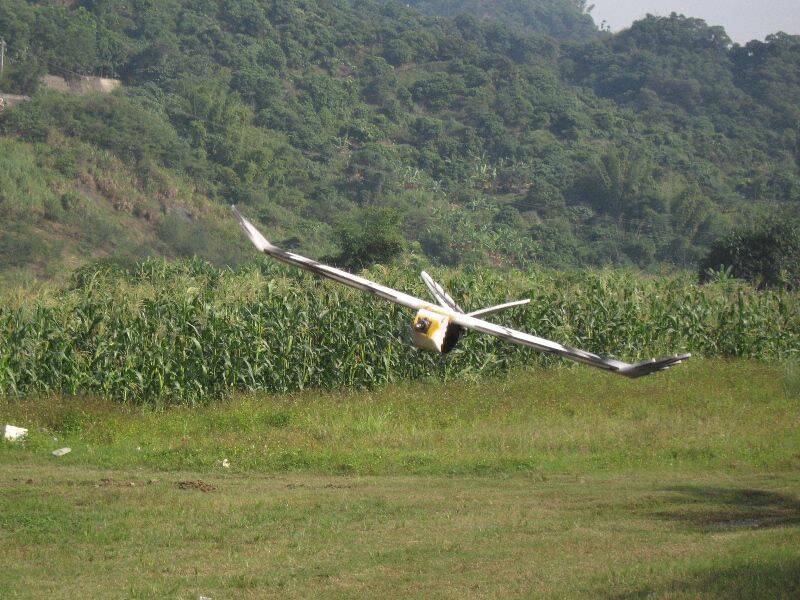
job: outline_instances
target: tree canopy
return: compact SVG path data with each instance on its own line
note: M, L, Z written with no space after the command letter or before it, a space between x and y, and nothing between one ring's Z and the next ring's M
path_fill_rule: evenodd
M78 0L67 5L8 0L0 5L0 33L9 44L9 67L0 89L33 94L33 99L0 116L0 136L32 145L42 164L71 151L62 180L48 184L59 197L66 191L87 197L87 147L110 153L125 164L134 187L145 193L154 180L179 182L190 202L239 203L278 239L297 238L306 252L347 255L349 242L363 244L351 227L373 211L389 210L406 249L446 264L477 262L521 264L533 261L556 266L619 264L649 268L665 263L694 268L713 242L732 228L769 214L795 220L800 210L800 37L780 34L741 46L732 43L722 28L679 15L646 18L615 36L596 30L583 0L548 0L483 2L338 0ZM37 73L114 75L125 84L114 96L67 97L37 89ZM173 230L176 209L167 198L135 218Z

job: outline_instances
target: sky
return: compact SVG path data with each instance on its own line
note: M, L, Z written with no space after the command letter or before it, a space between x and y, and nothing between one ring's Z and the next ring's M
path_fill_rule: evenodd
M605 20L614 32L627 27L634 21L648 14L666 16L673 12L681 13L687 16L703 18L711 25L723 25L734 42L745 43L753 39L763 39L766 35L780 31L792 34L800 34L800 0L589 0L588 5L595 4L592 14L598 26Z

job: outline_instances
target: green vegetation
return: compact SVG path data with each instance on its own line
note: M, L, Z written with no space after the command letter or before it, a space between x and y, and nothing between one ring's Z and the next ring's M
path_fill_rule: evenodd
M800 593L800 431L800 309L796 265L800 183L800 37L778 34L739 47L721 29L684 16L648 17L615 36L595 28L584 0L386 0L76 0L54 2L0 1L0 35L10 44L0 90L33 96L0 114L0 420L31 429L26 440L0 443L0 588L4 597L677 597L797 597ZM681 350L696 354L685 366L633 382L470 333L447 358L414 351L405 341L410 315L399 308L255 257L226 207L236 202L277 244L357 270L394 287L425 296L417 271L428 267L467 309L527 296L533 303L498 317L501 322L582 348L631 360ZM43 74L116 76L124 85L111 95L72 96L38 88ZM73 450L58 460L49 453L62 445Z
M395 256L397 238L407 240L403 250L445 265L527 266L534 263L557 267L621 265L655 270L665 263L694 271L712 242L735 227L770 217L796 221L800 204L798 117L800 40L782 33L742 46L732 45L722 29L682 16L648 17L616 36L598 32L580 0L505 1L461 4L435 0L415 2L421 10L448 16L433 19L399 2L326 0L96 1L80 0L65 6L9 0L0 7L0 32L9 44L9 69L0 89L34 93L33 100L5 112L0 119L1 157L14 172L33 162L23 178L5 177L0 188L0 275L15 282L33 274L48 279L93 257L200 256L224 265L242 260L220 238L230 225L215 208L235 202L246 207L275 242L290 242L312 256L341 256L344 263L365 264ZM112 96L69 97L36 89L37 76L44 71L112 75L126 84ZM354 230L369 227L372 209L384 209L397 216L397 228L378 241L375 256L349 256L374 247ZM29 190L54 210L24 212L15 208ZM58 205L90 205L95 211L86 225ZM98 171L118 188L91 187Z
M340 253L331 260L342 267L357 271L375 263L387 264L401 254L405 246L405 241L399 229L400 215L395 211L383 208L369 207L360 212L357 218L345 220L339 223L334 232Z
M589 13L586 0L409 0L409 5L429 14L453 17L463 14L468 14L491 22L496 21L507 27L518 28L531 33L546 34L555 38L580 39L596 37L599 33Z
M279 396L252 393L204 406L158 409L84 397L37 396L26 399L5 398L0 405L2 418L32 430L26 443L5 445L1 462L24 462L64 445L73 448L64 463L119 469L215 471L219 460L230 459L232 473L306 472L332 474L386 475L615 473L641 470L720 471L745 469L786 470L800 467L799 410L797 391L785 386L792 378L790 371L748 360L727 361L698 359L654 377L635 381L611 377L585 367L547 370L534 369L476 381L422 382L394 385L375 391L308 391Z
M98 400L50 397L0 401L1 417L32 429L29 440L15 444L0 442L0 534L6 560L0 578L5 597L320 597L548 597L793 598L800 592L800 559L799 396L783 392L781 370L755 361L694 361L653 378L635 382L607 377L585 369L515 372L513 376L443 385L403 384L372 393L301 393L288 396L246 395L211 407L151 409ZM74 450L59 460L48 453L64 444ZM229 470L216 463L228 457Z
M482 335L468 335L452 354L442 357L412 349L406 338L411 314L402 308L283 267L266 258L239 271L221 270L200 261L174 264L155 259L126 268L104 263L77 270L69 288L8 297L0 310L0 393L29 394L44 392L97 394L138 403L193 402L240 390L288 391L308 388L371 387L395 381L424 378L440 380L503 372L516 365L559 364L563 361ZM584 349L630 360L685 350L705 357L742 357L774 360L795 357L800 347L800 312L797 293L779 290L761 291L725 278L702 287L685 278L643 278L632 273L579 271L563 273L542 271L498 273L485 268L436 275L464 307L476 308L522 297L532 298L530 305L503 316L501 322ZM367 276L425 298L427 293L415 270L376 267Z
M199 256L223 266L252 257L252 249L245 244L235 223L228 219L229 211L195 194L188 183L165 170L155 167L136 173L109 152L62 138L58 145L21 142L15 138L0 138L0 289L32 288L37 276L45 281L65 283L74 268L112 254L118 263L127 264L155 254L164 257Z
M709 253L700 264L700 277L706 280L714 276L715 272L724 271L735 277L750 281L761 288L771 286L800 289L800 224L783 222L757 229L751 228L737 231L714 243Z

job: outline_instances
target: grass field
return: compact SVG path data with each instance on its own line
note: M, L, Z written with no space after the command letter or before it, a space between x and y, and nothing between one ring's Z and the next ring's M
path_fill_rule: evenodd
M782 367L744 361L698 361L635 383L580 368L517 372L501 379L430 386L419 383L367 393L302 393L289 396L245 396L208 407L156 410L85 399L42 398L0 401L0 419L32 429L25 444L0 444L0 596L5 597L363 597L667 597L798 597L800 593L800 402L796 381ZM49 451L66 444L73 452L57 460Z

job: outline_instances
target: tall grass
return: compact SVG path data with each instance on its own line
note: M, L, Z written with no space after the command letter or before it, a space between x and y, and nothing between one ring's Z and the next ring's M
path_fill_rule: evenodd
M550 357L473 333L450 355L443 358L414 350L404 340L410 315L406 310L266 261L236 271L220 270L200 261L171 263L153 259L127 269L99 264L76 271L71 288L0 307L0 394L26 394L46 392L101 394L129 402L196 402L236 390L288 391L313 387L366 387L402 379L447 378L484 373L496 373L523 364L560 362ZM465 307L475 308L515 297L531 297L532 304L497 318L511 326L595 352L633 359L667 352L686 351L708 356L790 359L800 354L800 296L780 291L761 292L730 282L700 287L681 277L645 279L625 272L506 273L472 270L454 273L444 281ZM376 269L370 276L408 292L425 295L424 288L412 271Z

